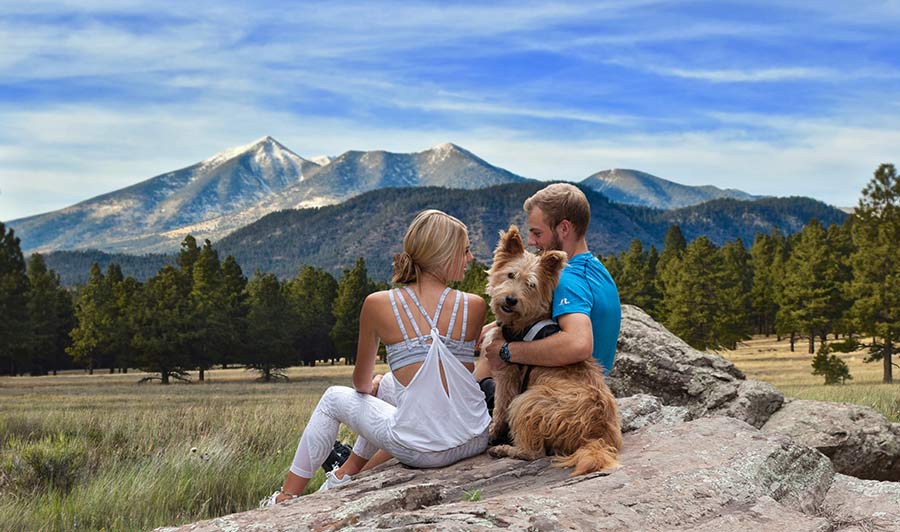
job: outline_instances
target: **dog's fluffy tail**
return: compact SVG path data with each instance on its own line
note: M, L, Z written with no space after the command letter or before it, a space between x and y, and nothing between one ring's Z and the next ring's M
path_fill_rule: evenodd
M571 477L597 472L604 469L616 467L618 464L618 450L614 447L607 444L601 440L591 440L570 455L558 458L554 462L557 467L575 467Z

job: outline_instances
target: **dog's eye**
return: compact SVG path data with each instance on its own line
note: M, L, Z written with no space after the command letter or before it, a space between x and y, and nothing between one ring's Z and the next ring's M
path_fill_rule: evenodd
M515 274L512 272L508 273L508 279L513 279L515 278Z
M528 285L531 289L535 289L536 287L536 283L530 282L529 281Z

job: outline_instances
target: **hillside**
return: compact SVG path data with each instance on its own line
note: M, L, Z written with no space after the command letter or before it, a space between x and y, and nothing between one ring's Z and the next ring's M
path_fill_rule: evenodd
M302 264L312 264L338 275L361 255L366 259L371 277L387 280L390 273L391 257L399 251L404 229L418 211L435 207L458 217L468 225L473 252L477 259L488 264L500 230L513 223L525 226L525 215L521 208L523 200L545 185L536 181L500 185L480 190L465 190L434 187L380 189L363 194L338 205L271 213L214 244L221 256L234 255L248 276L256 269L273 272L283 277L294 276ZM776 226L786 233L797 232L809 219L816 218L826 225L844 221L846 214L820 202L806 198L769 198L757 201L717 200L692 207L670 211L616 204L593 190L583 188L592 208L592 221L587 236L590 249L597 255L624 250L634 238L659 248L670 223L679 224L688 240L707 234L717 245L740 236L748 247L757 232L769 233ZM78 282L87 276L86 253L59 252L48 255L48 265L60 272L65 283ZM122 262L124 273L134 275L153 271L159 256L138 259L128 256L98 255L101 259ZM80 263L77 267L69 265L76 260Z
M667 180L641 171L626 169L612 169L598 172L581 181L581 184L604 194L612 201L625 204L652 207L664 210L682 208L721 198L731 198L745 200L752 200L761 198L736 189L721 189L712 185L698 186L685 185Z

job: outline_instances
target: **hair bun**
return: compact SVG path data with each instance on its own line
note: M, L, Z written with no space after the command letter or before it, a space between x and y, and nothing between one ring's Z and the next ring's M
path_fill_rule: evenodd
M408 284L416 281L417 276L416 271L415 264L412 258L408 253L404 251L395 255L393 261L393 269L392 282L400 284Z

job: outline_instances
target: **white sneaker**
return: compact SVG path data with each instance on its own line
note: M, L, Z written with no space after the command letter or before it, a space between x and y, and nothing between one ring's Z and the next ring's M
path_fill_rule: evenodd
M317 493L329 490L345 484L352 480L352 476L348 474L344 475L344 477L340 479L336 478L337 467L331 471L326 473L326 479L317 491Z
M262 499L259 504L259 508L273 507L279 504L276 499L282 493L280 490L276 490L272 495ZM295 495L288 495L288 499L282 502L293 499L298 497Z

